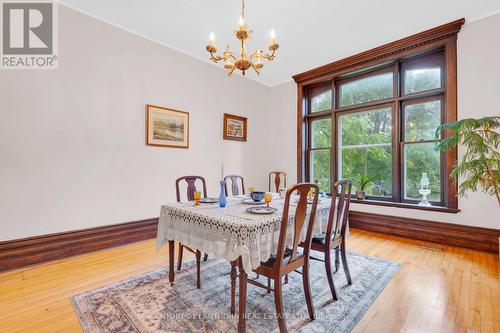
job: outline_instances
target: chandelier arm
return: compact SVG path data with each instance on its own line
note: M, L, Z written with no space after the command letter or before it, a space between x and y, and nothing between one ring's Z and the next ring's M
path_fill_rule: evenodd
M210 60L211 60L216 63L219 61L223 60L224 58L219 55L215 54L215 55L214 57L214 53L210 52Z
M256 67L254 63L252 63L252 67L255 71L257 74L258 75L260 75L260 70Z
M275 53L276 53L274 49L271 54L267 54L267 53L263 55L263 58L267 59L268 61L272 61L275 57Z

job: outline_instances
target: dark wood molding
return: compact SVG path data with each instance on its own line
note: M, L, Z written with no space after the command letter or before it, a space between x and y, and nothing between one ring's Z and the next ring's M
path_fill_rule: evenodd
M99 227L58 233L21 239L0 242L0 271L3 271L67 257L102 249L148 239L156 237L157 230L158 218L142 220Z
M354 198L351 199L351 203L361 204L365 205L369 205L384 206L401 208L417 210L422 210L438 212L456 214L460 212L460 210L455 208L451 208L439 206L429 206L431 207L424 206L420 206L417 204L401 202L386 201L369 199L359 200Z
M499 249L499 245L500 229L494 229L462 225L411 218L384 215L355 211L351 210L349 223L352 228L415 239L454 246L461 247L488 252L498 253Z
M353 70L360 66L366 66L372 63L382 62L387 58L394 56L398 57L405 52L420 48L430 44L456 36L465 22L464 18L436 27L402 39L392 42L370 50L321 66L293 76L294 80L299 83L320 77L325 77L334 73L349 70Z
M155 238L157 233L158 218L142 220L99 227L0 242L0 271L4 271L64 258L89 252L149 239ZM500 229L492 229L393 216L361 212L350 210L350 227L374 232L392 235L484 251L498 253L499 248L498 239L500 235Z

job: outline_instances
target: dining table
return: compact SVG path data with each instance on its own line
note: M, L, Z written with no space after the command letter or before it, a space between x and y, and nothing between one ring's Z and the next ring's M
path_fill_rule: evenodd
M174 250L175 240L203 253L208 253L218 258L226 260L231 266L231 280L233 293L237 275L239 281L238 314L238 332L246 332L246 308L247 272L251 272L261 264L277 253L278 240L280 227L283 216L284 199L277 194L273 194L273 199L268 205L276 210L270 214L256 214L248 212L248 208L262 205L263 203L255 202L247 195L237 196L228 198L225 207L220 207L218 202L210 203L180 202L162 204L160 212L156 244L157 250L168 243L169 267L168 276L170 285L174 286L175 279L174 258ZM326 231L332 198L322 197L318 201L313 230L313 234L320 234ZM297 204L298 196L291 196L290 201L290 206L287 224L291 226L294 222L295 208ZM293 240L293 228L288 228L286 244L291 244ZM230 309L231 313L235 315L235 304L231 300ZM301 238L304 239L308 227L304 226ZM308 215L312 205L308 204ZM239 275L235 273L238 266Z

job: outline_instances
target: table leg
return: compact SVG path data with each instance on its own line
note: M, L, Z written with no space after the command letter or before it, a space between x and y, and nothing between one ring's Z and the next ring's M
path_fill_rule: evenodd
M234 315L235 313L235 305L236 283L237 271L236 273L237 260L235 260L231 262L231 271L230 275L231 279L231 300L230 313Z
M247 285L247 274L244 269L242 263L241 256L239 259L239 305L238 303L239 310L238 333L246 333L246 307Z
M175 277L174 262L174 250L175 244L174 240L170 240L168 241L169 267L169 282L171 286L173 286Z

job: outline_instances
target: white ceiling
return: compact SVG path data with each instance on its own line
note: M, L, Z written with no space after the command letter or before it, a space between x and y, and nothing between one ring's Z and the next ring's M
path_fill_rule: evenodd
M489 15L500 11L500 0L342 0L246 0L246 21L254 33L248 45L249 51L268 46L270 28L275 29L280 48L274 62L266 63L260 77L252 72L247 77L269 86L291 81L291 76L298 73L421 31L463 17L468 21ZM237 26L240 13L240 0L59 0L64 4L101 19L145 36L200 59L208 61L208 54L205 50L210 31L214 31L219 51L229 42L234 50L238 45L232 32Z

